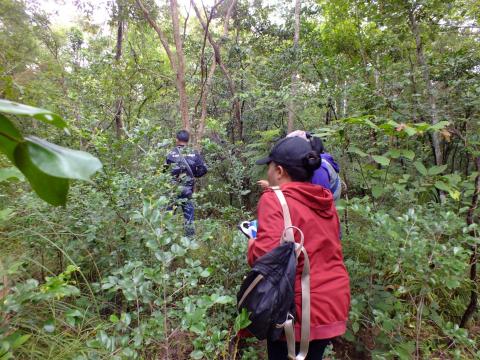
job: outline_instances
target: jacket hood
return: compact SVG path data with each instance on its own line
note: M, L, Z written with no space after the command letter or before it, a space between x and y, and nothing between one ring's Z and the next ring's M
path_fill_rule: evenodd
M292 198L300 202L313 210L323 217L330 217L334 215L335 209L333 205L333 196L331 192L323 187L305 182L292 182L284 184L280 187L286 198Z

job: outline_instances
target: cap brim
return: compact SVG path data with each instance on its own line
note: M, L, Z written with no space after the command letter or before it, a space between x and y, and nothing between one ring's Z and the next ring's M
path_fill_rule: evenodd
M258 165L263 165L267 164L272 161L270 157L268 155L267 157L257 160L256 163Z

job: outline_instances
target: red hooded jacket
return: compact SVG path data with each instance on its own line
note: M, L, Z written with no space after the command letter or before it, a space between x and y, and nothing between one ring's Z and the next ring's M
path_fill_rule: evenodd
M291 182L280 186L283 192L290 210L292 225L296 226L302 230L305 237L304 244L310 260L311 316L310 340L334 338L345 333L350 301L349 277L344 264L339 234L340 234L339 220L331 192L318 185L300 182ZM271 189L267 189L261 196L258 206L258 226L257 239L249 241L248 256L248 261L251 266L256 259L278 246L284 227L282 208L275 194ZM296 341L300 341L301 297L301 274L303 267L303 256L299 256L295 286L296 316L295 333ZM295 237L298 243L300 238L297 231Z

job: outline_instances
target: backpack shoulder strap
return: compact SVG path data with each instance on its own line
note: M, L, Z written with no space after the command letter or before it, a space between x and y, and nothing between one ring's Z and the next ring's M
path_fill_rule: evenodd
M184 157L179 148L179 147L174 148L176 149L181 161L186 165L186 168L189 176L193 178L194 178L194 175L192 170L190 166Z
M282 207L285 229L282 235L281 242L290 241L296 243L294 238L293 231L294 229L298 230L301 236L301 240L300 244L295 244L297 257L302 253L304 257L304 261L301 279L302 301L302 311L301 332L300 351L296 356L295 352L295 340L293 319L290 317L280 326L284 328L285 334L287 341L288 355L289 359L296 360L304 360L308 353L310 337L310 315L311 311L310 307L310 267L308 254L304 246L304 239L303 232L298 228L292 225L289 209L284 195L278 186L273 186L272 189L275 193Z
M279 186L272 186L271 188L276 195L281 205L283 214L284 222L284 231L281 239L281 243L288 241L289 242L295 242L290 213L285 197Z
M330 190L334 196L335 199L338 199L340 197L341 187L340 177L339 174L328 160L322 158L322 165L324 164L327 171L329 175L330 189Z

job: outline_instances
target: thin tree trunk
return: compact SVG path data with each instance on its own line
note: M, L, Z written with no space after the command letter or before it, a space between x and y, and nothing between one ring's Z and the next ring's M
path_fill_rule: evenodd
M421 67L425 83L430 115L431 123L434 124L438 123L437 107L433 89L433 85L430 78L430 72L428 64L426 63L420 31L415 14L415 8L413 7L409 9L409 18L412 32L415 38L416 46L417 60L420 67ZM443 156L440 137L438 132L434 132L432 135L432 143L434 150L434 154L436 165L438 166L443 164Z
M346 118L347 116L348 110L348 106L347 87L347 80L344 80L343 89L342 110L342 114L343 118Z
M217 64L215 58L212 63L206 79L204 84L203 84L200 96L201 109L201 113L198 125L198 128L195 140L197 147L204 135L205 131L205 123L207 115L207 101L210 91L214 74L216 69ZM236 0L233 0L229 6L224 20L223 32L223 36L225 39L228 35L229 26L229 22L233 9L236 4ZM216 7L221 3L217 2L212 8L210 12L210 15L207 19L205 34L204 39L206 41L208 34L208 29ZM204 59L203 50L201 61L203 65Z
M117 11L118 11L117 39L116 48L115 62L118 67L122 55L124 32L123 7L117 0L118 7ZM121 138L124 133L124 126L122 118L123 99L120 95L115 102L115 111L114 118L117 138Z
M171 67L176 76L176 85L180 103L179 108L184 129L190 130L190 121L188 113L188 98L185 83L185 66L183 49L183 45L181 41L180 34L178 11L178 6L175 0L170 0L170 6L175 44L177 52L175 57L171 50L167 38L156 22L152 18L148 10L146 9L141 0L136 0L136 4L142 11L145 18L153 29L156 31L169 59Z
M224 27L223 36L225 39L228 35L229 27L229 19L230 19L234 8L237 2L237 0L232 0L231 3L228 8L225 18L224 23Z
M295 97L297 94L297 81L298 74L297 70L298 64L298 47L299 43L300 23L300 18L301 0L295 0L295 24L293 44L293 49L294 59L293 63L294 69L292 73L291 80L291 97L289 101L288 108L288 115L287 132L289 133L294 130L295 110Z
M478 245L476 244L471 246L471 255L469 263L470 267L470 278L473 287L470 294L470 301L465 311L459 324L460 327L465 328L468 322L476 311L478 299L477 288L477 272L478 250ZM475 190L472 199L472 203L467 213L467 217L466 221L468 227L474 224L474 218L473 220L474 213L478 206L478 201L480 190L480 156L475 159L476 168L479 173L476 177L475 182ZM477 234L475 229L471 229L469 235L476 238Z
M220 47L215 41L212 36L205 22L202 17L198 8L193 0L190 1L195 11L197 17L199 21L207 35L207 37L214 51L215 59L216 62L222 71L224 75L227 80L228 86L233 99L234 121L234 125L232 131L232 139L233 143L236 139L242 139L243 135L243 129L241 117L241 107L240 102L236 94L236 87L234 82L228 70L223 62L221 58ZM215 6L217 6L222 2L217 2ZM226 27L226 28L228 32L228 27Z
M205 123L207 115L207 98L210 91L211 86L216 67L216 62L213 60L204 86L201 103L201 114L199 122L199 126L196 140L198 144L203 137L205 130Z
M170 0L170 6L172 21L174 42L175 42L177 61L177 72L176 77L180 103L180 111L182 120L183 128L189 131L190 127L189 113L188 98L186 90L185 75L185 59L182 40L180 34L180 27L178 9L178 5L176 0Z
M417 96L418 92L417 87L415 76L415 66L411 58L410 54L408 55L410 67L410 72L409 79L411 84L412 98L412 114L413 122L416 123L417 121L418 108L419 108L418 104L418 100Z

